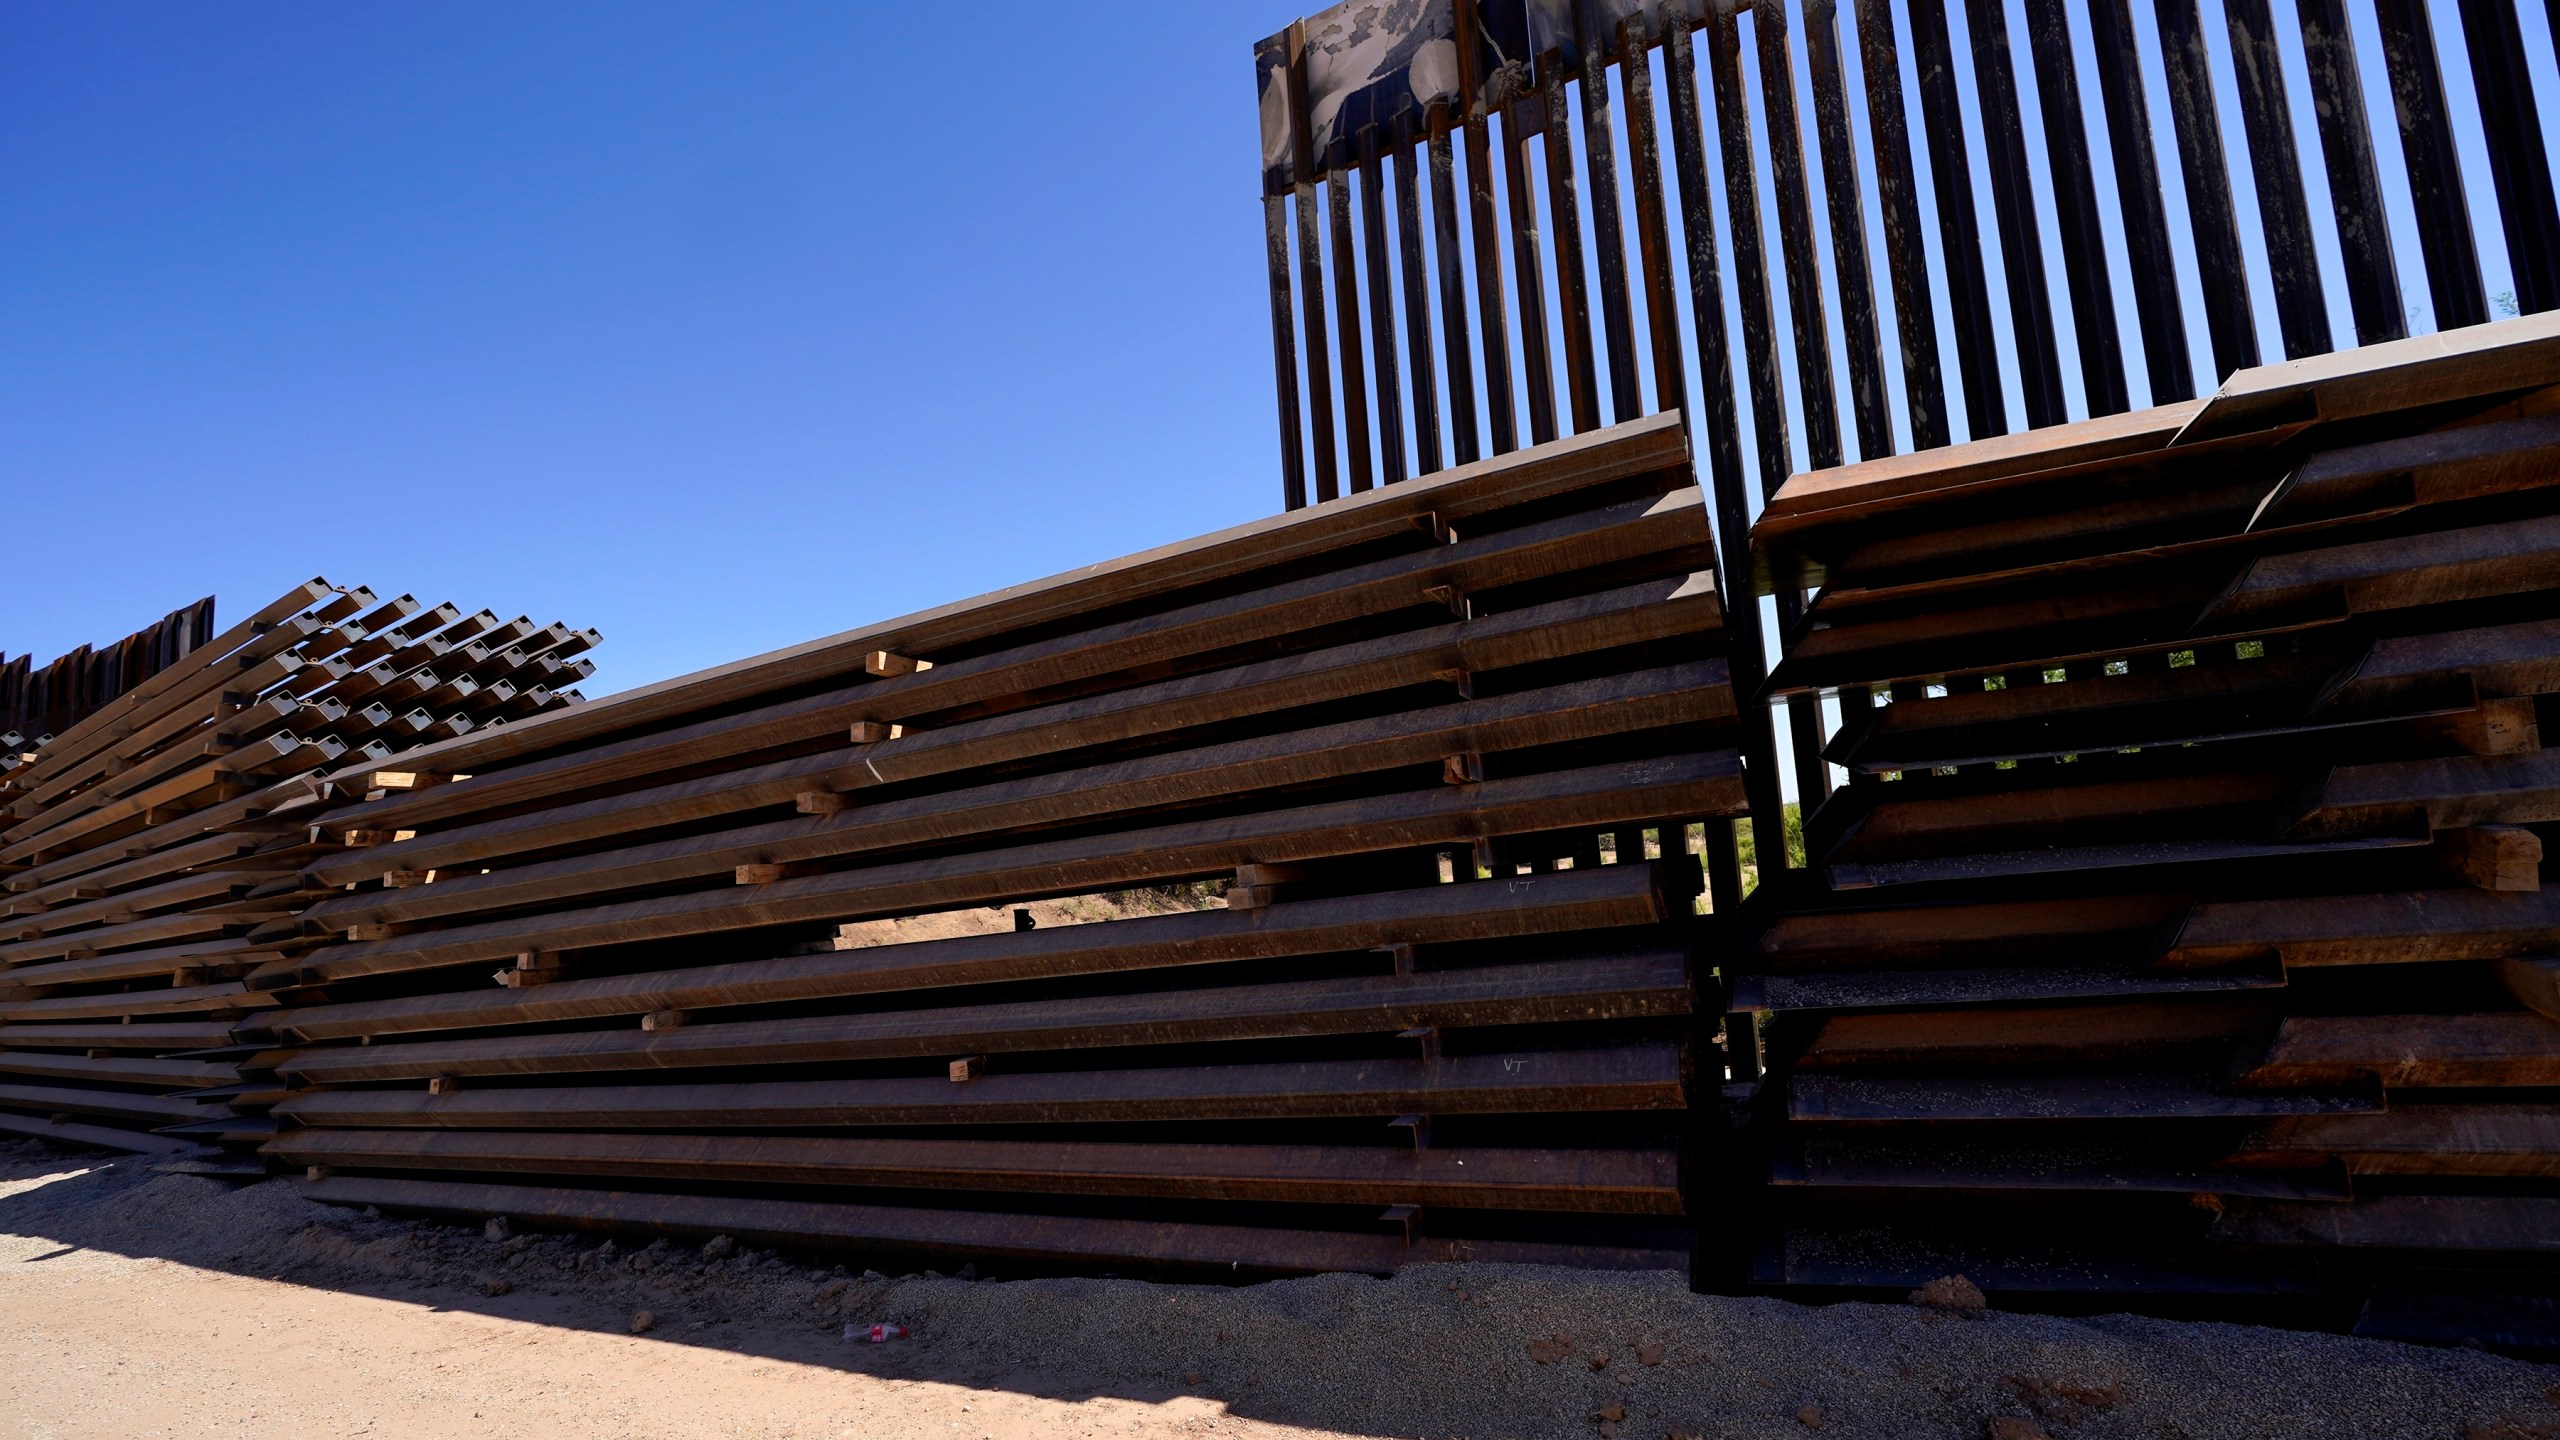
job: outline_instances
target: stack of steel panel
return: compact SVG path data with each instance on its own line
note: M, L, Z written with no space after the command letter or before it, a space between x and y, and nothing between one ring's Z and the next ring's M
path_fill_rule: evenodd
M317 815L314 832L354 847L309 861L303 945L249 977L269 1008L239 1027L283 1131L266 1148L330 1202L952 1254L1002 1264L1210 1266L1222 1273L1368 1269L1459 1255L1626 1266L1687 1265L1692 1238L1679 1182L1693 1066L1723 1063L1691 1025L1699 879L1689 825L1742 807L1710 530L1675 416L1490 461L647 688L341 776L351 789L409 788ZM1227 881L1224 907L842 949L841 924L1161 885Z
M1759 1148L1744 1178L1762 1221L1732 1274L1787 1287L1907 1287L1955 1270L1996 1291L2359 1296L2421 1281L2514 1287L2560 1235L2560 891L2542 886L2543 839L2560 816L2560 749L2543 748L2560 674L2560 319L2540 317L2241 373L2211 400L1797 477L1773 502L1753 538L1764 585L1822 586L1773 676L1774 691L1837 694L1845 715L1827 755L1849 778L1806 823L1810 873L1763 892L1737 956L1732 1005L1758 1017L1767 1071L1747 1104Z
M206 597L105 648L84 645L39 668L30 656L0 657L0 793L5 793L6 776L33 757L32 751L53 731L67 728L184 657L212 634L214 598Z
M224 1044L239 1015L274 1002L242 983L247 971L278 956L304 901L294 873L328 844L311 840L304 817L321 799L314 772L353 757L386 761L399 750L571 703L552 683L588 673L593 634L375 596L313 580L180 656L159 656L150 676L36 744L0 783L0 878L0 1130L135 1149L181 1149L234 1132L235 1067L220 1058L183 1053Z

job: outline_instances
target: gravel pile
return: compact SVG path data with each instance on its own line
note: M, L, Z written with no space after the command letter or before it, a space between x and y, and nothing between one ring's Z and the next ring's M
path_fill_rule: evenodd
M1932 1305L1822 1307L1691 1295L1679 1276L1473 1265L1417 1267L1390 1280L1337 1276L1227 1288L1102 1279L1004 1280L882 1273L716 1241L646 1244L413 1222L311 1205L280 1180L240 1188L30 1145L0 1144L0 1232L310 1284L492 1307L539 1294L565 1322L760 1354L876 1323L907 1326L909 1338L879 1345L832 1339L846 1365L881 1375L1052 1395L1214 1396L1240 1417L1351 1435L1445 1437L1962 1437L1966 1440L2095 1440L2099 1437L2434 1437L2505 1440L2560 1436L2560 1370L2482 1353L2269 1329L2115 1316L2077 1320L1973 1311L1967 1286L1939 1286ZM89 1174L12 1193L6 1182L84 1166Z

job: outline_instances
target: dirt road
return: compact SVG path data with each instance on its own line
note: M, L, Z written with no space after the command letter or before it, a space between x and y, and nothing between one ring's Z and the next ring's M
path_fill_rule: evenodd
M2560 1371L2492 1356L2244 1327L1999 1315L1970 1319L1903 1306L1807 1306L1692 1296L1674 1275L1608 1276L1508 1267L1421 1267L1390 1281L1337 1277L1228 1288L1101 1280L895 1278L731 1247L601 1245L591 1237L515 1236L324 1210L277 1181L240 1189L122 1161L0 1143L0 1436L937 1437L1127 1436L1803 1437L2376 1437L2517 1440L2560 1433ZM912 1337L883 1345L847 1342L845 1324L905 1323Z

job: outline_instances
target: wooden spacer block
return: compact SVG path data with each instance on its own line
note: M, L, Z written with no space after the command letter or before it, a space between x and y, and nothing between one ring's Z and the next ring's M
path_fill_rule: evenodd
M316 1182L330 1178L332 1172L328 1166L317 1164L306 1167L306 1180Z
M427 883L432 872L407 868L398 868L383 872L382 881L385 888L410 888Z
M1272 886L1302 882L1310 878L1308 869L1301 865L1281 863L1247 863L1238 866L1235 873L1235 883L1245 886Z
M1278 887L1231 885L1224 895L1225 907L1231 910L1246 910L1266 907L1276 900Z
M806 866L789 863L767 863L744 863L735 868L735 882L740 885L765 885L808 873Z
M350 942L364 942L390 939L400 933L398 925L388 922L366 922L350 926L345 935Z
M873 720L854 721L849 728L849 740L855 744L872 744L900 738L903 734L903 725Z
M103 1060L112 1058L114 1051L104 1048L91 1048L85 1052L88 1059L93 1060Z
M1470 700L1476 698L1471 672L1462 668L1450 668L1433 671L1433 678L1451 684L1461 699Z
M2519 1003L2546 1017L2560 1020L2560 957L2519 957L2493 961L2499 982Z
M2446 738L2469 753L2479 755L2520 754L2540 749L2535 702L2530 698L2509 698L2482 699L2473 711L2443 718L2439 723Z
M851 805L850 797L837 792L819 791L801 792L794 797L794 806L798 813L813 815L830 815L840 813Z
M1443 768L1443 782L1455 785L1481 783L1484 778L1482 755L1474 752L1465 752L1444 757Z
M981 1077L985 1073L987 1058L982 1055L959 1058L949 1062L948 1071L950 1082L965 1083Z
M2440 853L2447 868L2467 882L2483 889L2506 892L2537 892L2544 849L2540 837L2530 830L2511 825L2483 825L2442 831L2436 837Z
M865 667L867 673L877 677L893 677L916 673L932 668L931 662L917 659L885 650L871 652L866 656Z
M342 843L349 848L364 848L391 843L395 832L379 829L357 828L344 832Z
M686 1022L687 1016L683 1010L668 1009L650 1012L642 1017L641 1026L644 1032L659 1033L671 1031L681 1027Z
M459 1077L449 1076L436 1076L429 1079L427 1085L428 1092L432 1095L445 1095L455 1093L462 1087Z
M526 951L518 954L512 966L494 973L498 984L511 988L521 988L543 984L559 977L562 967L562 958L552 952Z

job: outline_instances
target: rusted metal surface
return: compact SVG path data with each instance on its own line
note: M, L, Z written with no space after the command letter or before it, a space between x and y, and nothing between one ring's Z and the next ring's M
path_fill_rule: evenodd
M1888 1283L1909 1253L1956 1256L1995 1290L2221 1295L2552 1285L2536 1255L2556 1152L2546 1099L2560 1072L2560 890L2545 885L2543 832L2560 816L2560 752L2543 748L2542 707L2560 691L2560 570L2548 562L2560 326L2546 316L2452 340L2423 337L2234 376L2210 404L1793 478L1761 527L1756 564L1769 587L1824 581L1773 680L1777 687L1864 697L1830 742L1851 779L1803 824L1814 884L1753 901L1727 1004L1754 1017L1769 1074L1735 1109L1765 1230L1737 1239L1725 1274L1814 1290Z

